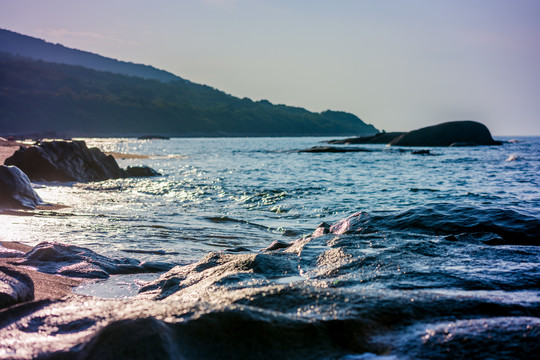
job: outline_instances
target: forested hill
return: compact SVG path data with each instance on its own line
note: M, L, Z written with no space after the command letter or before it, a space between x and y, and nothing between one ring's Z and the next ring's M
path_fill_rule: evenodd
M41 61L5 53L0 53L0 135L37 134L48 132L69 136L136 136L144 134L155 134L171 136L288 136L311 135L366 135L378 132L372 125L367 125L354 115L342 112L329 111L314 113L301 108L272 104L266 100L255 102L247 98L240 99L207 86L195 84L184 80L163 82L90 69L83 67Z
M165 82L181 80L181 78L173 74L166 71L157 69L151 66L121 61L96 54L66 47L60 44L53 44L40 39L24 35L4 29L0 29L0 50L8 53L46 61L74 65L78 65L93 69L157 80Z

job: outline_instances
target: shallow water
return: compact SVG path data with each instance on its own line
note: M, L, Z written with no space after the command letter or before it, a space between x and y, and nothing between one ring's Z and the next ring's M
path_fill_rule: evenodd
M430 155L411 154L412 148L390 148L380 145L357 145L372 152L336 153L299 153L295 151L319 145L323 138L246 138L146 140L124 139L85 139L90 144L109 152L146 154L150 158L119 160L120 166L148 165L164 175L155 178L114 180L85 184L38 184L37 191L45 201L67 205L66 209L38 212L33 216L2 216L2 239L34 244L43 241L56 241L84 246L105 255L168 262L183 265L198 261L210 252L254 253L275 241L288 242L299 239L290 252L271 256L277 267L262 277L233 276L215 281L230 291L251 291L250 299L237 302L323 322L332 318L354 321L372 313L387 329L370 334L372 343L392 344L389 357L437 358L451 350L457 359L482 350L482 346L492 347L501 340L509 345L493 358L506 358L504 350L515 356L511 346L532 346L519 339L540 338L540 137L529 137L501 146L457 148L429 148ZM102 292L92 284L80 292L113 298L135 292L144 277L134 275L129 278L111 278ZM291 293L291 308L283 309L283 301L257 300L257 290L264 286L280 287L289 284ZM308 238L322 221L334 225L327 235ZM349 355L348 359L376 357L370 353ZM465 346L467 337L485 345ZM318 307L308 302L314 297L323 299ZM335 223L352 215L346 222Z
M146 140L124 139L86 139L89 144L110 152L131 153L150 155L149 159L118 160L121 166L148 165L162 173L162 177L143 179L124 179L86 184L39 184L37 190L45 201L67 205L68 209L57 211L43 211L32 217L2 216L3 239L35 243L46 240L61 241L124 255L123 250L137 250L141 253L129 253L130 257L160 259L182 263L198 259L207 252L242 246L254 249L264 248L274 240L290 241L301 235L308 234L322 221L334 222L357 211L383 216L409 211L414 216L415 209L439 207L443 204L451 205L439 216L446 216L452 205L467 206L470 210L495 208L508 210L538 219L540 215L540 138L522 138L519 144L508 143L503 146L467 148L431 148L433 155L411 155L411 149L388 148L380 145L359 146L377 151L366 153L298 153L294 151L320 144L322 138L204 138L199 139ZM504 161L511 155L517 155L518 161Z

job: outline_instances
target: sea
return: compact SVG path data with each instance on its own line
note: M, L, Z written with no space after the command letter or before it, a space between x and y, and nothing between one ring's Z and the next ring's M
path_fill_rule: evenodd
M383 315L402 317L399 325L377 330L375 343L393 343L389 350L351 355L346 359L436 358L450 352L459 358L510 358L517 354L534 354L540 347L540 137L495 137L504 142L501 146L409 148L380 145L346 145L366 151L335 153L311 153L298 151L323 144L331 138L313 137L249 138L182 138L143 140L128 138L86 138L86 143L112 153L146 155L116 160L121 167L146 165L161 173L157 177L120 179L89 183L35 183L35 189L45 202L66 206L60 209L40 210L29 216L2 215L2 241L17 241L32 245L45 241L78 245L111 257L128 257L146 261L159 261L181 266L195 263L211 253L236 252L259 253L273 243L307 242L314 231L347 220L348 231L323 236L304 248L305 255L315 260L303 263L299 277L283 278L282 282L310 281L310 287L346 289L348 293L368 294L366 304ZM84 285L76 291L96 296L122 298L134 296L145 282L156 279L160 274L135 274ZM421 316L417 310L396 312L423 296L433 300ZM333 311L348 309L347 296L333 299Z

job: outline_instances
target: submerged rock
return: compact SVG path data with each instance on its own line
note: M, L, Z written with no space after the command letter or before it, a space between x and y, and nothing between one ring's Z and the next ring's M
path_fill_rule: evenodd
M317 146L307 149L299 150L299 152L304 153L334 153L355 152L371 152L371 150L366 149L349 147L349 148L336 147L322 146Z
M464 144L461 146L492 145L501 145L501 143L494 140L486 126L480 123L472 121L452 121L411 131L400 136L391 141L388 145L403 146L457 146L457 144Z
M96 253L89 249L72 245L48 242L42 242L24 255L24 259L16 263L22 265L33 266L39 271L50 274L57 274L69 277L92 278L107 278L111 275L118 274L127 274L151 272L161 272L170 269L173 265L163 263L141 262L135 259L127 258L110 258Z
M429 151L431 150L424 149L422 150L415 150L411 151L411 154L416 155L434 155Z
M30 277L13 269L10 267L0 266L0 309L11 306L18 303L35 299L34 298L34 285Z
M88 148L84 141L51 141L49 142L42 142L38 145L26 148L21 146L11 157L5 160L5 165L14 165L18 167L33 180L58 181L64 182L75 181L82 182L97 181L101 181L109 179L122 178L130 176L126 171L120 168L112 155L107 155L97 148ZM148 171L135 169L132 171L142 174L142 171ZM153 176L154 174L145 176Z
M20 169L14 166L10 166L0 165L0 207L9 207L34 209L39 205L44 205L43 201L35 191L27 175L23 173Z

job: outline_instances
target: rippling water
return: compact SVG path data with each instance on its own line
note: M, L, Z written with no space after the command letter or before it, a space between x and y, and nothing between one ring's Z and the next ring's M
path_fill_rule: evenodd
M411 148L390 148L380 145L357 145L371 152L331 153L300 153L296 151L319 145L323 138L212 138L157 140L113 139L86 139L87 143L109 152L150 155L146 158L119 160L121 166L148 165L164 175L155 178L114 180L85 184L37 184L37 191L46 202L68 205L66 209L38 212L33 216L2 216L2 239L34 244L43 241L57 241L88 247L102 254L186 264L199 260L210 252L234 249L256 252L276 240L287 242L299 239L292 252L274 257L278 265L281 260L288 271L267 277L276 286L288 283L300 291L292 298L299 304L322 292L332 301L318 308L291 307L291 311L316 319L335 316L354 321L369 315L387 330L370 341L392 345L392 353L435 359L447 351L455 351L456 358L482 354L482 347L507 342L497 358L513 357L516 353L514 347L526 346L523 355L535 354L540 332L540 137L526 137L499 147L429 148L430 154L413 154ZM307 238L321 222L334 223L329 235ZM237 283L231 279L219 281L232 289L257 287L258 281ZM286 313L282 302L264 300L262 308L276 306ZM472 347L463 345L472 335L478 342ZM254 294L251 306L259 306ZM289 270L291 262L298 264Z
M436 207L442 204L467 206L472 210L494 208L512 210L525 216L540 218L540 138L521 138L521 142L495 147L457 148L431 148L432 155L413 155L410 149L388 148L381 145L362 145L373 152L345 153L298 153L294 151L319 145L323 138L199 138L143 141L132 139L85 139L88 143L105 151L151 155L148 159L118 160L121 166L145 164L161 172L164 176L147 179L125 179L86 184L39 184L37 190L45 201L67 205L68 209L57 211L44 211L33 217L2 217L3 239L35 243L43 240L66 242L89 247L98 251L148 250L165 252L167 260L181 263L198 259L207 252L242 246L254 249L264 248L274 240L289 241L300 235L309 234L321 221L334 222L357 211L386 216L416 209ZM451 205L447 211L440 216L452 216ZM518 158L513 161L506 161L511 155Z

